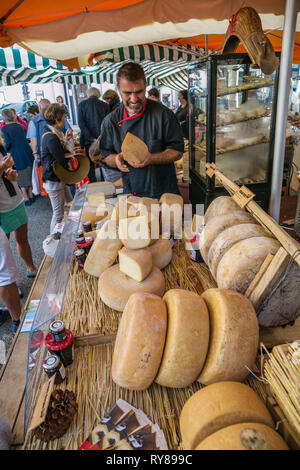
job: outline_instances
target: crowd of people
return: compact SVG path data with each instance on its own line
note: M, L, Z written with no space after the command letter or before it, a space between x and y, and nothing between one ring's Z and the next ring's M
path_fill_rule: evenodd
M183 138L186 134L187 109L187 96L184 90L179 95L180 105L176 114L160 102L159 90L155 88L151 89L146 98L146 79L142 66L133 62L123 65L118 73L117 80L118 93L113 90L105 91L101 101L99 89L92 87L87 90L87 98L79 103L78 110L78 122L80 129L80 145L89 160L90 168L87 177L89 182L96 181L95 166L89 155L92 147L101 155L100 170L101 180L114 182L122 177L124 191L143 196L158 198L165 192L179 193L174 162L181 158L184 148ZM71 201L74 194L74 185L70 186L60 179L54 169L54 162L59 163L63 168L68 168L67 155L74 153L73 131L68 120L69 111L61 96L57 96L55 104L44 98L36 106L32 106L27 110L30 117L29 123L21 119L12 108L6 108L2 112L0 159L0 298L5 307L0 310L0 326L7 318L12 318L13 334L17 331L20 322L21 310L19 294L20 290L17 286L18 273L9 243L9 237L12 232L16 242L18 255L23 259L28 277L35 277L37 269L33 262L32 254L27 235L28 218L25 207L34 203L35 199L32 190L32 178L35 160L42 168L44 189L47 193L52 207L52 216L50 224L50 234L55 234L62 226L65 203ZM124 161L121 149L122 143L128 130L133 133L147 144L149 151L148 156L143 164L132 164Z

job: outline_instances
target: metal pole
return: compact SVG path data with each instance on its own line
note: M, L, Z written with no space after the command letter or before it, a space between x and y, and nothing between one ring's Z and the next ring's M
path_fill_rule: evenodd
M274 152L272 178L271 191L269 207L269 213L277 222L279 221L282 183L284 161L287 113L290 89L291 71L295 34L297 16L299 0L286 0L285 16L282 45L278 92L276 120L274 148Z

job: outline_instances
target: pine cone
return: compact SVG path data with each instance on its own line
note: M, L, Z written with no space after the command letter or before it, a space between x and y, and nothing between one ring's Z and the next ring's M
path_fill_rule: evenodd
M70 425L77 410L78 406L76 402L76 396L72 391L68 390L63 391L59 389L53 391L50 400L45 421L32 432L39 439L43 441L50 441L61 437L66 432Z

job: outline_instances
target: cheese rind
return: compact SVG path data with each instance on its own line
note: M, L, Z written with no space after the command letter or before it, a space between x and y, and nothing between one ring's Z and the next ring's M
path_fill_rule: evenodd
M180 416L180 428L184 449L189 450L195 449L203 440L220 429L224 428L231 425L246 422L261 423L274 428L274 424L271 416L266 406L257 394L247 385L237 382L225 381L206 386L197 392L185 403Z
M107 306L117 311L123 311L131 294L138 292L145 292L152 293L161 297L162 297L165 291L165 279L162 272L154 265L151 272L144 281L138 282L121 272L119 268L119 264L115 265L110 267L103 272L99 278L98 287L98 292L101 299Z
M172 257L172 248L169 240L160 238L162 239L155 240L157 241L148 247L152 255L152 261L153 265L154 265L160 269L162 269L166 267L171 261Z
M197 378L203 366L207 353L209 337L209 317L206 305L202 298L196 293L182 289L171 289L164 295L163 299L167 304L168 322L166 341L162 361L155 381L162 386L177 388L182 388L191 385Z
M109 267L115 262L118 256L118 253L122 245L117 233L116 226L114 222L108 219L97 233L97 235L85 261L84 266L84 271L91 275L98 277Z
M142 281L149 275L152 270L152 256L149 248L145 248L137 250L130 250L124 247L119 251L119 261L120 271L127 275L138 282Z
M289 450L288 446L281 436L275 430L264 424L260 423L242 423L226 427L212 434L205 439L197 446L195 450Z
M259 236L263 236L272 237L263 227L257 224L249 224L245 223L229 227L220 233L211 244L208 254L208 265L212 274L215 279L219 262L228 249L232 247L236 242L246 239Z
M173 234L175 238L180 239L182 235L182 229L183 205L183 199L181 195L170 193L164 193L160 199L162 231L162 233L165 238L169 238Z
M123 313L117 334L113 356L112 369L112 375L113 381L123 388L134 390L145 390L150 386L156 375L162 357L165 339L167 323L167 317L166 306L163 300L159 297L155 295L147 293L134 293L129 298Z
M206 289L201 296L207 305L210 321L210 338L208 350L205 363L198 380L202 384L207 385L222 381L243 381L247 376L253 367L257 353L259 340L259 328L256 313L251 302L246 297L239 293L231 290L213 289Z
M245 212L241 211L237 211L230 214L221 215L210 219L204 227L199 238L199 246L202 257L207 265L208 263L208 253L211 246L214 241L219 234L223 231L229 227L240 224L244 224L255 223L253 217L249 214Z
M262 236L264 237L256 237L240 241L233 245L224 255L218 264L216 280L219 288L235 290L243 294L247 289L257 273L266 257L270 253L274 255L282 245L275 239Z
M150 244L151 240L149 224L147 216L140 216L136 217L120 219L119 224L119 235L122 242L126 248L133 249L145 248Z
M143 163L149 153L147 145L139 138L133 134L128 131L121 146L121 152L122 150L124 160L135 163Z
M235 202L230 196L221 196L216 198L215 198L208 207L205 213L204 218L204 223L206 224L210 219L221 215L228 214L229 214L238 210L242 210Z

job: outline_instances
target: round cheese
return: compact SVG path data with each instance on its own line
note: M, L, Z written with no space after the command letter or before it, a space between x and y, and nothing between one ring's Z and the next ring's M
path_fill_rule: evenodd
M235 202L230 196L222 196L215 198L208 207L205 213L204 217L204 221L205 225L211 218L222 215L234 212L238 210L242 210Z
M255 223L253 217L249 214L245 212L241 211L236 211L229 214L221 215L210 219L204 227L200 235L199 240L199 246L202 257L206 264L208 264L208 253L211 246L213 242L220 233L229 227L240 224L244 224Z
M208 308L210 323L210 338L208 351L205 363L198 380L201 384L208 385L216 382L225 381L243 381L248 375L254 364L257 353L259 338L259 328L256 313L250 301L240 293L231 290L213 289L205 290L201 296Z
M264 237L256 237L240 241L233 245L224 255L218 264L216 280L219 288L228 289L232 289L242 293L244 293L247 289L257 273L266 257L270 253L275 254L281 246L279 242L275 239L262 236Z
M242 423L226 427L212 434L201 442L196 448L195 450L289 450L287 444L279 434L275 430L270 427L260 423Z
M262 423L274 428L272 417L263 402L255 392L247 385L237 382L229 382L220 382L204 387L189 398L182 409L180 417L180 429L183 443L185 450L190 450L194 449L206 438L220 429L224 428L231 425L241 423Z
M152 270L146 279L141 282L136 281L120 271L118 263L117 265L112 266L104 271L99 278L98 291L100 297L104 304L113 309L122 312L131 294L138 292L143 292L152 293L162 297L165 291L165 281L163 273L155 266L153 266Z
M84 271L91 275L98 277L109 267L115 262L118 256L118 253L122 245L117 233L115 221L107 220L98 232L85 261L84 266Z
M136 250L130 250L124 247L119 251L119 263L120 271L127 275L133 279L139 282L143 281L150 273L152 270L152 256L150 250L147 248Z
M171 289L164 295L163 299L167 305L168 321L167 334L163 357L158 374L155 380L158 384L168 387L181 388L191 385L197 378L203 366L207 353L209 337L209 317L206 305L202 298L196 293L182 289Z
M226 229L219 234L212 243L209 250L208 255L208 265L212 274L215 279L218 265L222 257L226 252L232 246L237 242L245 239L260 236L266 236L272 237L264 228L257 224L246 223L232 226Z
M165 302L158 296L148 293L134 293L129 298L123 313L118 330L114 349L112 365L112 375L113 381L122 387L133 390L143 390L149 387L155 378L162 357L165 340L167 323L167 315Z
M153 265L154 265L160 269L162 269L166 267L171 261L172 257L172 248L169 240L165 239L158 239L153 244L148 247L152 255L152 261Z

